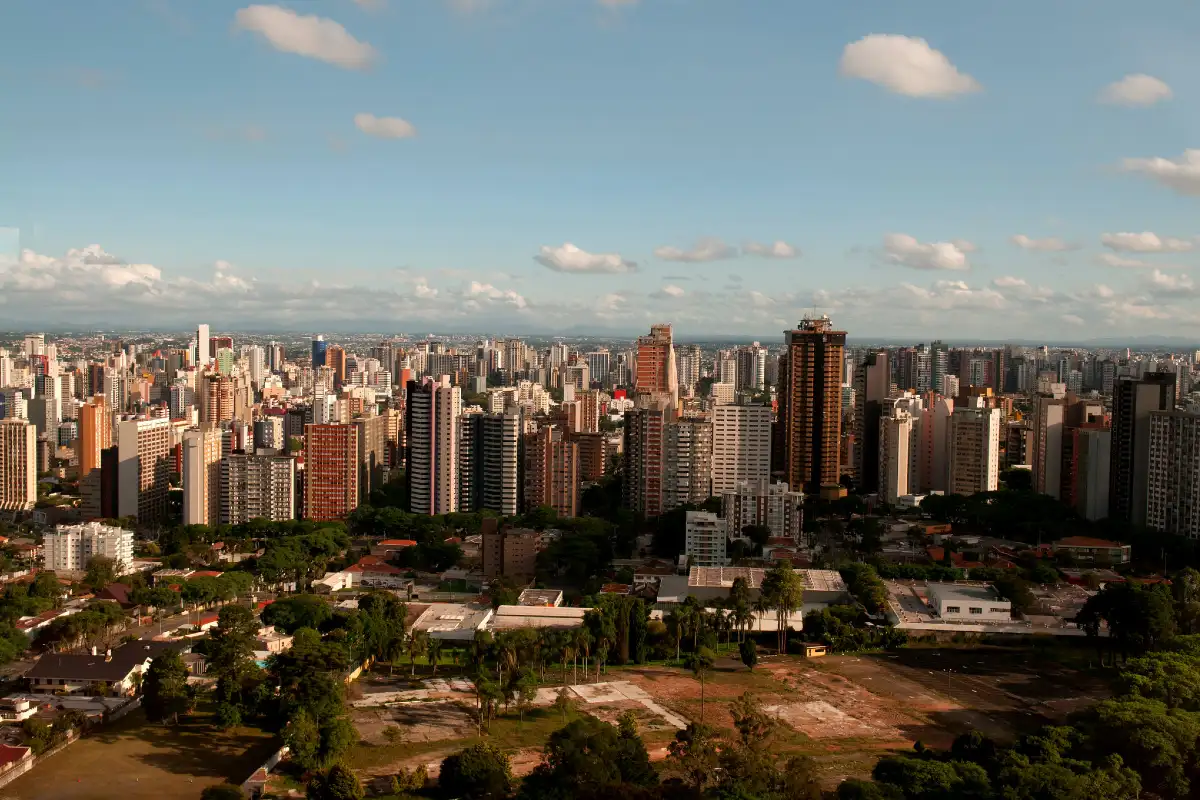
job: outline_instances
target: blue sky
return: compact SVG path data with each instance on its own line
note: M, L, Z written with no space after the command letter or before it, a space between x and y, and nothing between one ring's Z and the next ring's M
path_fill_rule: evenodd
M400 330L636 330L663 319L691 332L773 335L815 305L861 336L1084 339L1117 334L1200 334L1193 293L1200 169L1184 152L1200 146L1200 64L1194 50L1200 10L1183 2L785 2L758 0L334 0L257 5L219 0L7 0L0 15L8 44L0 53L0 86L7 113L0 128L0 226L19 230L19 252L0 235L0 321L192 322L309 328L356 322Z

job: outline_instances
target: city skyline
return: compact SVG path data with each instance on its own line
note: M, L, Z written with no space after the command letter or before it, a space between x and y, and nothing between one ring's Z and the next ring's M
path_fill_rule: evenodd
M1194 58L1183 32L1200 11L1175 9L1159 17L1127 4L1067 2L1037 9L1037 27L1018 9L978 11L936 1L905 10L874 2L826 8L595 0L400 3L340 0L319 4L133 2L72 4L68 15L20 0L9 11L15 40L0 57L0 80L21 91L23 113L12 118L0 164L13 191L0 198L0 316L8 327L172 325L201 313L217 327L344 330L386 328L547 332L636 332L664 319L682 333L763 338L816 310L861 340L944 338L1075 342L1114 337L1200 337L1200 316L1193 311L1197 177ZM1014 47L1037 58L1013 60Z

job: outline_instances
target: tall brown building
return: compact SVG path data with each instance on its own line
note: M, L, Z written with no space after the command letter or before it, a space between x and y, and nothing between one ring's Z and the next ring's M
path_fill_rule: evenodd
M530 509L545 505L554 508L559 516L570 517L578 516L579 508L580 458L578 444L570 434L561 428L547 425L541 428L537 433L526 438L523 498L525 508Z
M80 407L78 414L78 435L76 441L76 449L79 462L79 475L82 480L93 471L101 467L101 452L106 448L112 446L112 422L109 414L105 396L101 394L93 397L91 401Z
M679 400L678 380L671 326L667 324L651 326L650 335L639 337L637 344L636 369L634 384L634 395L667 396L671 410L677 409Z
M638 395L638 407L630 409L625 413L624 441L623 500L625 507L646 518L659 516L664 510L664 481L667 427L673 416L674 411L665 395Z
M359 426L352 424L309 424L305 431L305 459L304 518L315 521L342 519L357 507L359 499Z
M326 365L332 369L334 374L334 382L335 388L340 388L345 384L347 368L347 354L343 347L336 345L328 345L326 352Z
M608 444L604 433L578 433L572 435L572 439L578 444L580 480L584 482L593 482L598 481L606 475L608 454Z
M233 420L235 415L234 400L235 387L232 377L213 374L208 374L201 377L202 394L200 400L201 422L216 426L220 422Z
M839 480L842 406L842 377L846 332L834 330L828 317L803 319L798 329L784 332L786 349L780 360L779 391L779 443L782 448L782 477L794 491L817 492L822 484L837 484Z

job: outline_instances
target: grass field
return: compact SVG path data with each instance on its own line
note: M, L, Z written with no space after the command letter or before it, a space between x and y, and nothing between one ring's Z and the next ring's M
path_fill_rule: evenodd
M275 736L253 729L216 730L209 725L207 715L199 714L194 720L174 727L148 723L139 710L75 743L35 765L32 770L0 790L0 800L158 800L162 798L198 798L204 787L225 782L240 784L280 746Z

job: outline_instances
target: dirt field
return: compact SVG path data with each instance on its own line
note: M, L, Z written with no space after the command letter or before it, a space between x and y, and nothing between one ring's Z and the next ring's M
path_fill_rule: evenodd
M205 724L182 725L174 728L147 723L140 712L135 712L98 733L85 737L36 765L32 770L0 790L0 800L107 800L118 797L127 800L158 800L162 798L198 798L204 787L229 781L239 784L279 746L277 739L265 733L244 728L218 733Z
M747 691L757 696L766 709L784 724L777 743L779 749L813 756L829 786L846 777L866 775L880 755L892 750L909 750L918 739L930 747L947 747L958 734L975 729L1003 742L1105 697L1104 684L1053 663L1029 663L1029 653L982 647L962 649L906 649L893 654L832 657L810 661L793 657L764 659L753 673L730 659L721 659L705 685L704 722L731 729L730 703ZM357 708L353 716L364 741L352 760L366 779L425 764L432 774L442 757L477 740L470 692L435 692L387 707ZM662 667L629 667L610 670L604 683L571 687L578 711L612 722L625 710L633 710L653 760L661 760L677 729L701 717L700 685L690 672ZM496 720L489 740L511 749L516 775L524 774L538 763L544 738L563 724L559 715L546 707L556 698L557 689L542 689L537 702L542 708L529 714L523 725L512 718ZM381 731L393 723L407 732L406 744L387 746Z

